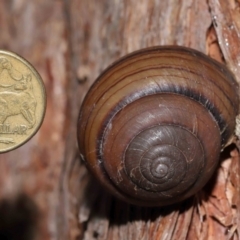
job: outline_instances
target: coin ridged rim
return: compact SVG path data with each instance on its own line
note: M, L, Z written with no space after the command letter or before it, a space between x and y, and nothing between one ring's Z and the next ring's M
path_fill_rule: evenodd
M43 98L43 110L41 118L38 124L30 135L23 141L22 142L11 147L6 149L0 150L0 154L3 153L5 153L16 149L20 147L30 140L33 136L35 136L38 131L40 128L44 120L45 114L46 114L47 98L46 89L42 78L38 72L32 64L27 60L23 57L14 52L0 49L0 55L4 55L12 57L18 60L24 64L31 72L34 75L41 86L41 91Z

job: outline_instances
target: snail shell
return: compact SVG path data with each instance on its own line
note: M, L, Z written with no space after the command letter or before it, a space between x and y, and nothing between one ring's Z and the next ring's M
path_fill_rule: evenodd
M153 47L134 52L122 58L104 71L90 89L82 105L78 122L78 142L81 155L88 168L101 183L116 196L131 203L148 206L159 206L171 204L182 200L192 195L201 189L210 178L218 163L221 149L226 145L233 133L235 126L235 118L239 110L238 86L233 76L224 66L195 50L183 47L171 46Z

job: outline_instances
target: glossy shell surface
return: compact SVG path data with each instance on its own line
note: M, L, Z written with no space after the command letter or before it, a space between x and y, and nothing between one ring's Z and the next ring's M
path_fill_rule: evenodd
M116 196L131 203L148 206L158 206L171 204L182 200L192 195L201 189L210 178L218 163L220 151L231 137L235 127L235 118L238 112L238 86L230 72L223 66L200 52L188 48L171 46L147 48L130 54L116 62L104 71L92 86L84 100L79 116L78 125L78 142L81 155L88 168L101 183Z

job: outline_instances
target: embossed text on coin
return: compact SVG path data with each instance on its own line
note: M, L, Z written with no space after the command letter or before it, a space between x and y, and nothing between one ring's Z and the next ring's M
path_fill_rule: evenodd
M21 57L13 53L0 50L0 153L12 150L20 146L30 139L37 131L41 125L45 113L46 105L46 95L44 86L41 77L31 65Z

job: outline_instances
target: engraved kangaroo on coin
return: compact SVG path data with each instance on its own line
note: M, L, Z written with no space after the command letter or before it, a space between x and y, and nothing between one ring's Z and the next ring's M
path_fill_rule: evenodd
M44 117L46 106L46 96L44 84L40 76L34 68L25 60L21 57L13 53L0 50L0 153L12 150L20 146L30 139L38 130L42 123Z

